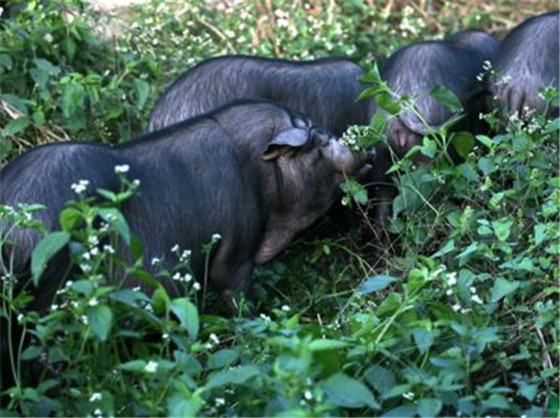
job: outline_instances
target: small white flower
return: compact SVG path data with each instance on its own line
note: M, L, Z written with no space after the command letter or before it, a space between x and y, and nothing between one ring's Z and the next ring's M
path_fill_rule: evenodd
M215 403L217 406L221 405L225 405L225 399L223 398L217 398L215 399Z
M179 272L175 273L172 277L173 280L178 281L181 279L181 276Z
M56 304L52 304L50 308L52 312L53 311L54 311L58 309L59 307L60 306Z
M218 233L214 233L212 236L212 241L217 241L221 239L223 237Z
M153 259L152 257L151 264L153 266L159 264L161 261L161 259L156 257L154 257Z
M109 254L115 254L115 249L110 245L104 245L103 248L103 250Z
M215 344L219 344L219 342L220 342L218 337L213 333L212 332L209 336L209 339L213 341Z
M309 400L313 399L313 395L312 395L311 391L307 390L304 393L304 395L305 399L309 401Z
M457 274L454 272L452 272L447 275L447 282L449 286L453 286L457 284Z
M141 287L139 286L135 286L137 287L133 287L132 290L136 292L140 291L141 289Z
M139 179L134 179L132 182L133 185L137 187L140 186L141 183Z
M452 289L448 289L446 292L446 295L451 296L453 293Z
M21 313L20 312L17 316L17 319L18 323L21 323L24 318L24 315Z
M178 244L176 244L171 248L171 252L178 252L180 248Z
M453 305L452 308L455 312L457 312L461 309L461 305L458 303L457 303Z
M412 392L404 392L406 393L402 393L404 394L402 395L405 399L410 400L414 399L415 394Z
M88 237L88 244L90 244L90 246L95 246L99 244L99 240L97 236L93 235Z
M95 409L93 413L95 417L96 416L97 417L102 416L102 412L101 409L97 408L98 409Z
M98 301L95 297L91 299L88 303L88 305L94 307L92 306L96 306L100 303Z
M99 249L96 247L95 247L90 250L90 252L91 256L95 256L99 253Z
M69 280L68 280L65 285L67 288L71 287L73 285L73 281Z
M169 339L169 334L167 333L163 333L162 335L162 339L165 339L163 340Z
M476 291L476 287L472 286L469 288L471 293L474 294L476 294L477 290Z
M54 40L53 36L49 33L46 33L43 37L44 40L48 43L52 43Z
M83 315L80 317L80 321L81 320L83 324L88 325L88 320L87 316Z
M267 322L270 322L271 320L272 319L268 316L264 314L260 314L260 318L261 318Z
M155 373L158 367L158 363L150 360L145 367L145 371L149 372L150 373Z
M79 182L78 183L74 183L71 185L71 189L77 194L81 194L86 190L88 185L89 185L89 181L87 180L79 180Z
M477 295L475 294L471 296L471 300L476 303L479 304L483 304L483 300Z
M195 289L195 291L199 291L201 289L201 285L197 282L196 281L193 285L193 289Z
M124 165L116 165L114 169L115 173L118 174L123 174L128 172L130 168L131 167L127 164L122 164Z
M89 399L89 402L94 402L102 399L102 394L98 392L96 392L92 394Z
M288 312L292 309L287 305L283 305L281 308L281 310L285 312Z

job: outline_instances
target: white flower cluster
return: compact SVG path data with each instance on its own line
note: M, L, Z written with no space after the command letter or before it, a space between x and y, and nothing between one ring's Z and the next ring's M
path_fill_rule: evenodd
M116 165L114 168L115 173L118 174L123 174L128 172L130 168L131 167L127 164L122 164L124 165Z
M89 180L79 180L79 182L78 183L74 183L71 185L71 189L77 194L80 195L86 191L87 187L89 184L90 183Z
M150 360L145 367L144 370L149 373L154 373L156 372L158 367L158 363L154 361Z
M176 272L172 277L173 280L182 283L187 283L191 281L192 279L192 275L188 273L186 273L183 275L180 274L182 273Z

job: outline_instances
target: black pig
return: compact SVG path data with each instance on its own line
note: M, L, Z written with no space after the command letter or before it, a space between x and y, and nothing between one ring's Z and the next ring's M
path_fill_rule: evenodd
M368 124L372 113L372 101L357 101L358 96L364 88L358 81L364 72L361 67L345 59L327 59L300 62L249 56L224 56L203 61L185 73L171 85L155 105L149 120L149 130L153 131L196 115L202 114L236 99L267 99L304 113L339 137L350 124Z
M250 277L253 265L267 262L285 248L297 233L308 226L328 209L337 195L344 173L352 175L368 168L369 155L352 153L328 132L316 126L306 116L268 102L245 101L224 107L208 114L114 147L85 143L59 143L39 147L18 157L0 171L0 203L13 206L19 203L40 203L48 208L37 215L50 231L59 228L58 214L65 202L74 197L70 186L82 179L90 180L89 191L99 189L118 190L120 186L113 167L127 164L130 168L129 177L140 180L139 193L121 208L132 231L144 243L146 260L167 255L176 243L183 249L193 249L192 266L195 277L202 278L204 265L201 248L215 232L223 236L210 262L209 282L218 292L228 296L235 292L251 293L252 282ZM40 234L19 229L12 234L16 270L24 271ZM40 289L46 304L57 284L54 277L43 277Z
M442 86L451 90L460 101L465 110L465 117L458 129L482 130L478 117L479 113L484 110L486 101L484 84L476 78L483 71L484 55L449 41L425 41L403 47L390 56L380 72L381 77L398 96L408 95L414 99L415 108L425 121L426 127L412 111L405 109L388 120L387 137L389 146L397 156L402 157L415 145L421 145L423 136L450 120L456 114L442 104L428 94L437 86ZM380 149L378 150L379 160L375 171L376 175L370 180L375 186L373 194L377 196L374 217L378 222L383 224L390 214L390 205L396 190L391 185L391 179L383 173L391 164L389 149Z
M455 33L444 39L448 42L461 47L467 48L480 54L485 58L483 59L492 61L498 52L500 45L500 41L490 34L482 30L474 29L467 29Z
M560 35L558 10L536 16L526 20L511 30L502 42L494 64L497 74L491 85L492 92L497 96L502 107L523 115L529 109L533 109L542 114L547 113L557 116L559 112L558 106L547 110L545 101L539 97L539 88L551 86L559 89L559 41Z

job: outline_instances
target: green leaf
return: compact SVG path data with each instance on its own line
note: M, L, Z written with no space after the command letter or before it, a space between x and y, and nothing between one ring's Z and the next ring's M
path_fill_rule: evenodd
M491 294L491 301L496 302L515 291L519 286L519 282L509 281L505 279L500 277L500 278L496 279L493 286Z
M28 347L22 352L21 356L21 360L31 360L37 358L43 351L43 349L39 346L38 346L33 345Z
M113 316L111 309L105 305L98 305L100 306L89 307L87 315L89 324L94 333L101 341L105 341L109 334L110 330L112 326Z
M196 397L192 397L190 400L178 395L174 395L168 398L168 417L196 417L199 410L202 404L199 398L197 403L196 401Z
M205 386L206 389L210 389L223 386L230 384L239 385L243 384L253 377L260 375L260 371L258 367L254 365L247 365L245 366L241 366L236 368L218 372L210 376Z
M433 333L429 331L424 328L415 328L413 331L414 340L421 354L425 354L432 344L434 340Z
M65 117L70 118L77 110L81 110L83 107L85 92L84 87L81 85L72 83L66 85L63 91L61 108Z
M485 401L483 401L483 405L488 408L504 409L508 409L509 407L509 403L505 397L501 395L497 394L493 394Z
M478 166L484 175L487 175L493 172L496 168L492 159L485 157L481 157L478 161Z
M48 263L54 255L55 255L70 241L70 234L67 232L55 232L47 235L40 241L33 251L31 258L31 270L33 283L38 286L39 279L46 268Z
M377 365L375 365L370 367L364 372L364 376L372 387L378 392L381 397L385 396L389 391L395 387L396 383L396 379L394 373L390 370L384 367Z
M195 305L190 302L187 298L180 298L172 301L170 309L178 318L181 324L187 331L191 339L194 341L197 339L199 330L199 318L198 311Z
M377 275L369 278L364 282L360 286L357 291L357 293L363 295L368 294L384 289L392 283L396 281L396 279L390 276L384 275Z
M81 212L77 209L73 207L67 207L60 212L59 219L62 229L66 231L71 231L82 218Z
M446 243L442 248L431 256L431 258L437 258L442 256L451 252L455 249L455 241L452 239Z
M99 211L100 216L114 228L116 232L120 235L127 245L130 245L130 239L131 239L129 227L122 213L118 209L114 208L101 208Z
M330 377L321 385L329 401L338 406L341 406L347 408L361 408L367 406L373 409L379 409L379 406L370 390L361 382L342 373L337 373Z
M402 303L402 299L400 294L396 293L391 293L388 297L387 296L377 309L377 315L381 317L389 316L398 310Z
M144 371L147 364L144 360L133 360L119 365L118 368L122 370L129 371L135 371L137 372Z
M456 151L461 158L466 159L471 151L473 150L475 142L473 135L471 133L462 131L463 132L454 132L450 138L450 142L454 147Z
M149 96L150 88L149 84L145 81L141 79L134 79L134 88L136 96L137 101L136 106L138 110L142 110Z
M430 398L420 399L418 402L418 412L421 417L434 417L438 416L438 415L441 410L443 404L440 399Z
M426 136L424 136L423 139L423 143L420 149L422 154L430 158L434 158L437 152L437 145L436 141L433 140Z
M505 242L509 237L511 232L511 228L513 224L513 220L506 218L501 219L496 221L492 221L492 226L494 230L495 235L500 241Z
M20 132L26 129L30 125L30 121L29 117L23 116L18 118L11 121L3 128L2 133L3 136L10 136Z
M228 367L234 364L239 358L239 351L232 349L222 349L212 354L208 360L208 369L212 370L221 369Z
M318 351L333 350L343 348L350 346L349 343L337 340L327 339L318 339L313 341L309 345L309 349L312 351Z
M460 111L464 108L461 103L455 94L448 88L441 86L437 86L430 92L430 96L434 98L438 102L446 107L450 110L455 113Z

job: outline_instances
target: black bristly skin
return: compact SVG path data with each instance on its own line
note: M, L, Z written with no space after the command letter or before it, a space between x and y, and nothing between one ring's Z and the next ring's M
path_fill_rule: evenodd
M559 89L559 40L560 36L559 23L559 11L553 11L526 20L511 30L502 42L494 63L495 69L497 73L491 84L491 90L498 98L500 106L506 110L518 112L520 114L526 114L525 108L533 109L542 114L546 111L552 116L558 116L560 108L556 107L546 110L544 100L538 97L539 88L551 86Z
M346 59L336 58L300 62L277 59L238 55L213 58L202 62L186 72L170 86L156 104L151 114L149 122L149 130L153 131L196 115L202 114L236 99L264 99L279 103L308 115L312 120L339 136L352 124L368 124L373 110L373 101L357 101L358 96L364 88L358 81L363 74L362 67Z

